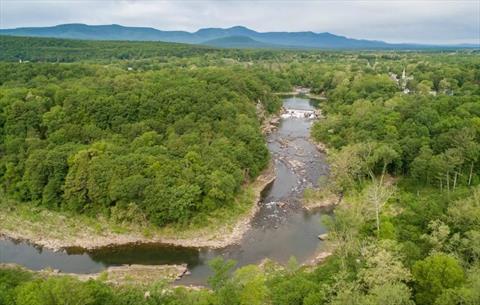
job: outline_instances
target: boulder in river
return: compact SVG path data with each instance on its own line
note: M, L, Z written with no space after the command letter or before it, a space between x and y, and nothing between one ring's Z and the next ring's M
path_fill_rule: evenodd
M325 241L328 237L328 233L326 233L318 235L318 238L323 241Z

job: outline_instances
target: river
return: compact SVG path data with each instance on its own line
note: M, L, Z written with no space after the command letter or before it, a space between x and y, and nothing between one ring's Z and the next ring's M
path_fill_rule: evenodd
M322 243L318 238L319 234L325 233L326 229L322 224L322 211L309 213L301 207L300 201L305 187L315 187L320 177L328 174L328 167L325 161L325 156L317 150L314 144L309 141L310 128L314 120L294 114L284 115L277 130L268 135L267 142L274 162L277 178L263 193L259 211L252 220L252 225L239 244L220 249L189 248L155 244L134 245L111 247L90 252L74 251L74 250L55 252L37 247L27 243L8 240L0 240L0 263L16 263L33 270L38 270L48 267L70 273L91 273L98 272L109 266L125 264L146 264L150 265L187 263L190 274L178 281L179 284L205 284L210 272L207 262L217 256L237 260L237 266L260 263L266 257L285 264L293 255L300 263L309 260L322 248ZM299 97L284 98L284 108L300 110L314 110L313 101Z

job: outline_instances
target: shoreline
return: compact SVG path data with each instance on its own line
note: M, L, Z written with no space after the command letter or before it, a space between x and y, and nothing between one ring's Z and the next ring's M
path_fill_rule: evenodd
M152 236L145 236L140 232L126 233L102 232L97 234L89 232L85 234L80 233L75 236L67 236L63 238L58 238L51 236L39 236L32 232L27 230L22 232L10 230L0 226L0 238L7 238L13 240L24 241L31 244L56 251L74 249L89 251L104 248L137 244L157 244L177 246L182 247L203 248L208 247L213 249L218 248L222 248L239 242L245 233L250 227L250 221L257 212L259 208L258 204L261 199L261 195L264 189L268 187L276 178L273 162L270 162L267 168L250 185L254 194L254 199L251 207L247 213L238 218L233 227L227 224L221 226L212 232L205 234L200 228L198 235L193 237L167 237L159 233L153 233ZM66 218L62 214L57 217Z
M145 233L151 227L136 226L126 227L119 230L110 227L112 224L105 221L98 226L105 226L99 230L94 227L97 223L81 224L81 228L77 229L72 232L65 231L61 236L57 236L49 230L44 234L35 229L35 225L41 225L38 221L33 223L26 219L19 219L12 228L6 228L1 221L9 217L0 212L0 238L26 242L33 245L57 251L66 250L72 250L80 252L87 252L110 247L146 244L153 244L192 248L205 248L218 249L239 243L246 232L250 229L251 221L260 208L259 204L263 191L274 182L276 176L273 158L260 175L244 189L253 193L252 205L230 223L208 225L197 229L187 229L183 231L178 231L174 228L153 228L153 232ZM77 219L60 213L41 209L39 217L53 217L55 230L60 231L71 226ZM309 212L313 212L319 209L331 209L340 202L339 196L332 194L320 202L302 203L302 208ZM278 113L263 117L261 129L264 135L268 135L278 127L281 115L284 111L283 106ZM320 152L328 153L326 148L310 139Z
M313 212L321 210L333 211L336 206L340 204L343 198L343 194L337 194L328 190L321 191L317 189L311 189L317 193L321 192L321 197L319 198L308 199L302 198L302 205L305 210L309 212ZM317 142L310 133L309 140L316 148L318 152L323 153L327 157L331 153L327 145L322 142ZM324 118L322 111L320 108L317 109L320 119Z
M186 264L164 265L140 265L134 264L130 265L110 266L101 272L88 274L84 273L80 274L72 273L67 273L54 269L49 269L33 270L18 264L10 263L0 263L0 269L19 269L39 276L54 277L71 277L83 282L94 280L101 281L114 286L127 285L133 284L140 285L147 285L159 281L166 281L171 283L189 273Z
M40 235L37 231L27 229L39 223L32 223L27 220L20 220L21 226L14 226L15 229L9 229L2 225L2 218L8 217L0 211L0 238L26 242L30 244L55 251L74 249L81 252L87 252L104 248L143 244L154 244L192 248L205 248L218 249L239 243L251 226L250 222L258 211L263 191L277 179L273 159L256 179L244 187L244 192L253 192L253 200L247 210L232 223L214 224L211 228L207 226L193 230L192 236L182 237L177 235L188 235L189 228L181 233L174 229L174 232L162 232L162 227L148 236L143 231L152 227L137 227L133 226L120 233L105 228L95 231L95 222L89 227L83 227L78 231L61 237ZM261 126L261 130L264 136L275 130L278 126L283 108L277 113L264 117ZM61 230L63 226L70 226L69 221L75 222L75 219L57 212L43 210L39 212L56 219L60 227L54 226L56 230Z
M105 230L95 233L89 232L90 227L59 238L52 236L38 234L36 230L7 230L1 224L3 214L0 211L0 238L5 237L10 239L22 241L56 251L61 250L70 250L85 253L104 248L113 248L119 246L150 244L165 245L200 249L205 248L217 249L240 243L245 233L251 228L251 221L259 210L263 192L276 180L274 161L272 157L269 164L256 179L243 187L245 192L241 194L249 197L250 206L243 205L242 214L228 222L199 228L190 235L187 230L169 234L168 229L163 235L161 230L148 235L142 232L141 228L133 227L123 233L114 233L115 230ZM116 267L108 267L103 271L91 274L78 274L64 273L57 270L47 270L33 271L42 274L64 276L72 276L82 280L103 278L108 274L109 282L116 285L124 282L117 272L121 274L133 272L135 274L150 273L157 279L161 278L172 283L177 279L189 274L186 264L166 264L164 265L124 265ZM274 131L280 123L280 115L286 110L282 107L278 113L263 116L261 130L265 136ZM320 254L316 252L314 256L302 264L302 266L309 266L320 263L332 253L323 250ZM340 201L336 199L334 204L328 204L316 202L309 206L302 204L302 208L308 212L314 212L318 209L330 209ZM55 217L63 217L70 221L75 221L74 216L70 219L66 216L59 213ZM313 139L309 137L313 144L319 151L324 152ZM141 282L146 276L142 275L136 282ZM68 220L64 227L68 227ZM26 227L23 225L16 228ZM187 237L182 237L186 233Z
M319 211L324 210L329 211L333 211L335 207L339 205L340 204L342 200L342 196L336 194L330 193L326 196L320 199L311 201L303 199L302 202L303 207L306 211L311 212Z

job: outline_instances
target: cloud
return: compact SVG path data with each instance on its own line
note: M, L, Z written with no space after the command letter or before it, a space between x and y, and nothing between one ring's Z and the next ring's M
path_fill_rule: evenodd
M113 23L131 26L144 26L167 30L184 30L193 31L205 27L227 27L237 25L243 25L259 31L303 31L328 32L358 38L385 40L391 42L449 43L467 42L480 44L480 0L424 0L420 1L410 0L397 1L379 0L360 1L356 0L297 1L277 0L250 1L220 0L102 0L98 1L82 0L47 1L35 0L0 0L0 28L32 26L45 26L66 23L109 24Z

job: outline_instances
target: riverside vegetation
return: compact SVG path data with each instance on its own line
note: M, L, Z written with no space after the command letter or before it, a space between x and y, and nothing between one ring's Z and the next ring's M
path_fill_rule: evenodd
M331 174L320 190L308 190L309 201L333 194L343 194L343 201L335 208L335 217L328 219L329 233L327 238L334 254L317 266L301 267L292 259L286 267L269 262L258 266L246 266L231 272L234 262L215 259L210 263L214 273L209 282L210 289L175 288L162 283L114 286L101 278L84 282L69 277L47 276L16 268L1 268L0 273L0 304L16 305L57 304L302 304L480 305L480 57L478 52L343 52L223 50L160 43L92 42L31 38L0 37L0 178L3 211L45 210L66 217L104 218L113 223L148 223L156 227L173 226L179 230L194 223L201 228L213 214L222 219L222 212L234 209L243 184L255 178L268 163L268 153L260 129L258 107L275 114L281 104L274 92L289 92L294 85L312 88L312 92L328 97L320 104L325 117L312 128L312 137L328 146Z

